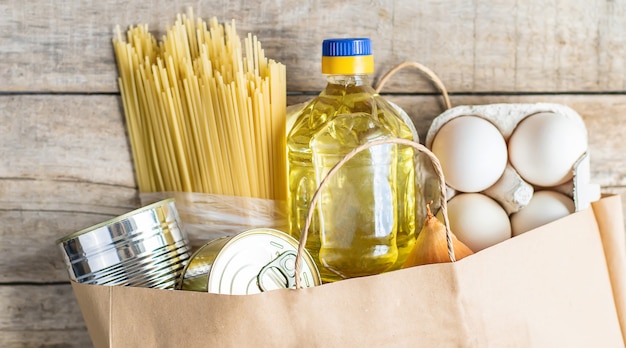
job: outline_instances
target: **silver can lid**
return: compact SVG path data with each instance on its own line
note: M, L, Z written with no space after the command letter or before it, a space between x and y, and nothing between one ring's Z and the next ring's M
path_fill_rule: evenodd
M251 294L283 288L290 288L295 286L295 263L298 245L298 241L286 233L277 230L265 228L260 228L247 231L237 235L226 243L213 262L208 279L207 290L212 293L229 294ZM322 284L319 272L311 256L307 251L303 257L303 265L301 273L303 287L310 287Z

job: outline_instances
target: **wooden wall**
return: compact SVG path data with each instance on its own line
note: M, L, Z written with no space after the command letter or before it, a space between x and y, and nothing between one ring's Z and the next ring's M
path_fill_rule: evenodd
M406 60L416 60L435 70L452 93L452 105L509 102L554 102L568 105L581 114L588 128L593 181L603 186L603 191L626 194L626 0L589 1L585 0L516 1L498 0L413 0L344 1L328 0L194 1L58 0L3 0L0 7L0 347L85 347L91 344L54 239L134 209L139 204L116 78L117 72L111 43L114 27L146 23L158 34L190 5L201 18L217 17L221 21L235 19L241 36L251 31L259 37L268 56L287 64L289 104L314 96L325 83L319 72L322 38L340 36L369 36L373 40L378 78L394 65ZM395 76L384 88L390 99L407 110L423 138L430 122L442 109L434 89L417 71L406 71Z

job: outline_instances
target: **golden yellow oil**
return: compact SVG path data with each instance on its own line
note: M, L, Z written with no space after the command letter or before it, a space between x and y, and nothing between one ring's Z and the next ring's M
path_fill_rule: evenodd
M307 248L317 263L324 282L375 274L400 268L415 242L416 225L419 221L416 217L416 193L420 191L416 184L416 175L413 149L393 144L383 144L362 152L345 164L323 188L308 236ZM320 182L332 167L355 147L373 140L393 137L413 140L413 132L394 108L381 97L359 76L331 76L325 90L301 111L287 138L288 181L289 185L288 196L290 232L297 239L305 222L309 203Z

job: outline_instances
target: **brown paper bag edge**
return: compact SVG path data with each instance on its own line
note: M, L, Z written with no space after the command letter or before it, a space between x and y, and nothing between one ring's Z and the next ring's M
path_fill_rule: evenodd
M70 282L78 302L92 342L96 348L101 347L111 347L110 339L111 337L111 321L112 287L108 286L101 286L87 285L74 282Z
M626 233L624 227L624 220L620 195L605 195L602 199L592 203L592 207L597 221L603 246L616 307L623 338L626 342Z

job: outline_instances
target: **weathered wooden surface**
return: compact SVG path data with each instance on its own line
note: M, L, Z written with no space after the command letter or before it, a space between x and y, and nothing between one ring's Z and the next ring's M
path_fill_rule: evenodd
M626 0L596 2L559 0L548 3L541 1L394 1L390 0L345 2L328 0L236 2L226 1L56 1L24 1L8 0L0 2L0 222L0 347L89 347L89 339L55 243L56 238L135 209L139 204L116 79L117 73L111 45L114 26L147 23L158 33L190 4L201 18L215 16L222 21L234 18L241 36L250 31L259 36L267 55L287 64L290 105L309 98L325 84L319 73L320 40L332 36L372 36L378 76L402 60L417 60L436 71L452 93L452 105L468 104L552 102L568 105L581 114L588 128L593 182L601 184L605 193L620 193L626 208L626 65L623 58L626 54ZM431 120L442 111L439 100L431 86L418 72L407 70L396 75L384 89L390 99L407 111L423 139Z
M419 60L439 73L452 91L476 92L480 91L541 92L586 91L621 91L625 89L626 23L626 1L557 0L548 2L540 1L481 0L468 2L456 0L416 2L409 0L347 1L320 0L302 1L252 1L246 2L220 1L126 1L122 0L88 1L5 0L0 5L0 55L3 61L0 73L0 91L112 92L117 90L115 65L110 42L115 25L127 26L147 22L159 38L167 24L173 23L175 14L183 12L191 5L202 18L214 16L223 22L234 18L242 35L252 31L261 40L269 56L288 64L289 90L317 90L321 81L318 75L321 39L333 36L369 36L373 39L378 71L384 71L402 60ZM408 84L400 81L389 88L398 91L430 90L427 84Z
M69 284L61 285L36 286L28 285L0 286L0 295L3 299L0 303L0 346L5 347L85 347L91 344L79 308Z

